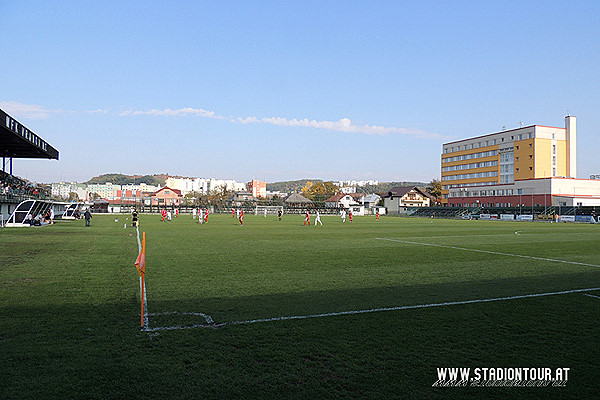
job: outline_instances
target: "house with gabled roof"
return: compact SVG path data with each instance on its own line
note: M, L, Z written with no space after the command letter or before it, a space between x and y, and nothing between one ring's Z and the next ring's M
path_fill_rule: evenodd
M364 194L358 193L346 193L340 192L335 195L325 200L325 206L329 208L348 208L351 206L362 205L362 199L364 198Z
M376 206L379 202L381 200L381 196L378 195L373 193L373 194L366 195L363 199L363 203L366 208L372 208Z
M386 208L388 213L399 213L406 211L407 207L430 207L432 196L422 189L416 186L406 186L404 187L394 187L386 194L382 196Z
M152 194L152 205L178 206L181 204L183 197L181 191L177 189L173 189L169 187L165 186Z

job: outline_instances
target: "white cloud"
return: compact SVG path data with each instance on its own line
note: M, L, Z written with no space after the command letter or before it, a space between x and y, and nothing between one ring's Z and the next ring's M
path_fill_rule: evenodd
M214 119L221 119L225 118L215 113L215 112L202 109L185 108L173 110L171 109L158 110L160 109L155 109L143 111L130 110L122 112L118 115L124 116L135 115L133 116L140 115L165 116L182 116L191 115Z
M440 135L432 134L420 130L394 127L387 127L375 125L356 125L348 118L343 118L337 121L320 121L304 119L293 119L289 120L283 117L272 117L259 119L255 117L250 117L246 118L238 118L234 121L242 124L257 123L262 123L280 126L299 127L304 127L342 132L355 133L360 133L370 135L384 135L392 133L429 138L437 138L441 137Z
M348 118L343 118L337 121L320 121L305 119L288 119L284 117L267 117L263 118L251 117L242 117L230 116L228 118L230 122L244 124L269 124L279 126L312 128L332 131L373 135L401 134L427 138L442 138L442 135L428 133L417 129L412 129L396 127L389 127L374 125L356 125ZM130 110L122 112L118 115L125 116L147 115L158 116L181 116L192 115L206 118L217 119L224 119L226 118L214 112L201 109L187 108L177 109L178 110L166 109L161 110L156 109L141 111Z
M47 109L41 106L32 104L25 104L17 102L11 101L0 101L0 108L15 118L20 117L34 119L45 119L49 118L52 114L61 113L64 111L60 110Z

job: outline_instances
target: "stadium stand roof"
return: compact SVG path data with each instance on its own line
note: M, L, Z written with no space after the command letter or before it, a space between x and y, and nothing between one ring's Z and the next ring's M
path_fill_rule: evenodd
M13 158L39 158L54 159L58 160L59 156L59 152L34 133L5 112L0 109L0 157Z

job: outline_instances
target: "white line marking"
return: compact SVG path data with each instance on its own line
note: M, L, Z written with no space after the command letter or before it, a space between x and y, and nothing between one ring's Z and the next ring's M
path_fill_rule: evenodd
M415 242L406 240L383 238L375 238L375 239L395 242L407 244L412 244L417 245L438 247L459 250L477 252L498 255L524 258L537 260L554 262L578 265L600 268L600 265L591 264L578 262L547 258L523 255L507 253L476 249L466 248L454 246L437 244Z
M173 315L177 314L186 315L199 316L204 318L207 324L213 324L214 322L212 318L208 315L203 313L193 312L183 312L174 311L170 312L154 313L147 314L150 316L169 315Z
M138 245L138 249L139 247L138 253L141 252L142 248L141 240L140 239L139 227L140 226L136 225L137 239Z
M584 295L598 299L600 299L600 296L593 295L585 293L583 293Z
M265 318L249 320L218 323L197 324L188 326L181 326L146 328L144 331L153 332L157 331L185 329L213 327L221 327L229 325L233 325L250 324L262 322L268 322L326 317L361 314L379 312L438 307L469 304L511 300L556 295L560 295L600 290L600 286L595 288L577 289L562 291L510 296L494 298L459 301L415 305L359 310L326 313L306 315L288 316Z
M488 234L466 235L441 235L433 236L411 237L407 237L407 239L424 239L445 238L461 238L482 237L488 237L507 236L511 236L513 235L506 233L502 233L504 234Z

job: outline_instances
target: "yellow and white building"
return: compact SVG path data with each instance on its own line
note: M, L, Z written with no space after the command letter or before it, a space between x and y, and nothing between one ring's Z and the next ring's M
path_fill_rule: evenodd
M442 203L449 206L460 207L470 206L507 207L522 205L573 205L600 205L600 181L577 179L577 140L576 117L568 115L565 119L565 127L555 127L535 125L509 130L443 144L441 163Z

